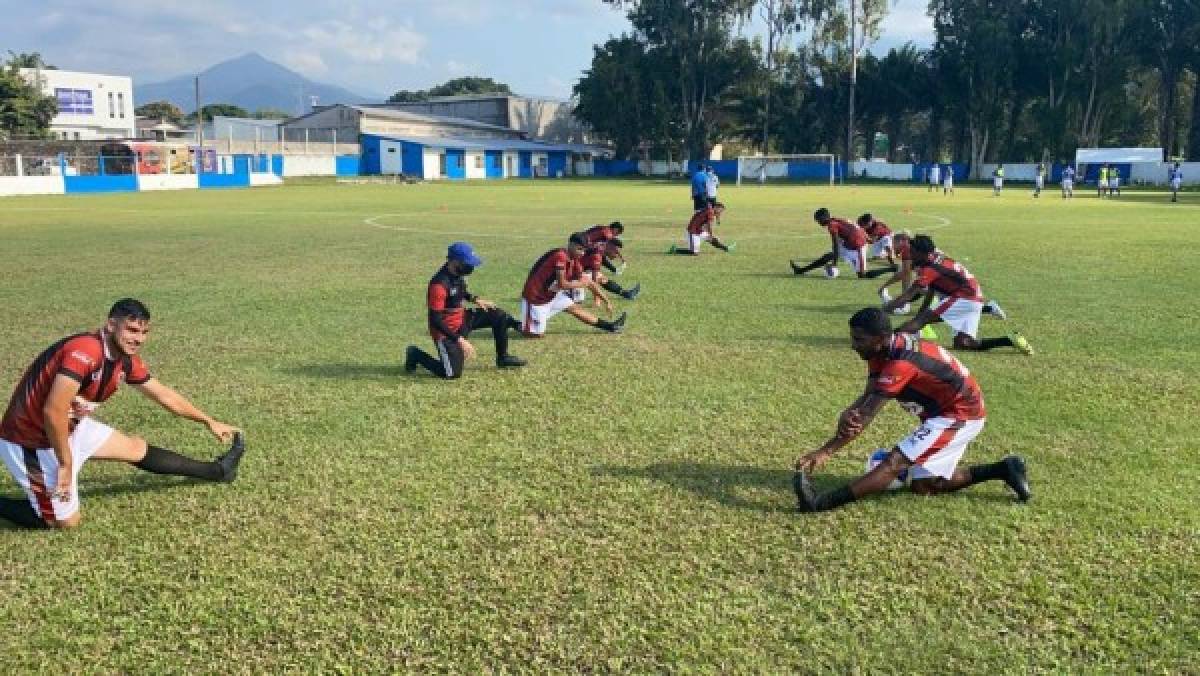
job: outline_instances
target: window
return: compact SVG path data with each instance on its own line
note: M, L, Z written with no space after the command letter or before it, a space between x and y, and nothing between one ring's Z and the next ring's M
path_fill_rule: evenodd
M111 91L107 93L108 105L108 112L110 119L116 117L115 112L114 99L114 95Z
M475 155L475 169L483 169L484 167L483 160L485 159L480 155Z
M92 94L90 90L55 88L55 94L58 104L58 114L77 115L90 115L94 114Z
M74 137L74 140L80 140L81 138L81 133L77 131L73 133Z
M117 95L119 118L124 119L126 116L125 111L125 107L124 96L123 92L118 92Z

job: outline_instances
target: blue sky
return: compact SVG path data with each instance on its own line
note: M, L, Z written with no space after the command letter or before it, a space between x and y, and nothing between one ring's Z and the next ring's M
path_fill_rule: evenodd
M193 0L0 0L0 16L24 18L0 22L0 50L38 51L59 68L127 75L144 84L201 71L213 64L254 50L315 80L339 85L367 95L386 95L398 89L419 89L462 75L485 75L507 83L520 93L565 98L591 58L592 46L628 28L624 15L597 0ZM911 40L921 45L932 42L931 22L924 14L926 0L898 0L884 24L884 36L877 47L882 49Z

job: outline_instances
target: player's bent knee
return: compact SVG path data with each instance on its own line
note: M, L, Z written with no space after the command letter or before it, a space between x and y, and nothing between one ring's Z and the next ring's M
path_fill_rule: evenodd
M73 529L79 527L82 523L82 516L81 511L77 511L69 517L62 519L47 522L50 527L61 530Z

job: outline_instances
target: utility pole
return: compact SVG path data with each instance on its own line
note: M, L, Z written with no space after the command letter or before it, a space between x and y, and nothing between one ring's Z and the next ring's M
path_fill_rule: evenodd
M847 130L846 161L848 165L853 162L854 147L855 111L855 98L857 74L857 60L858 56L856 40L856 0L849 0L849 11L850 51L851 62L849 92L849 106Z
M195 169L197 174L202 173L204 161L203 117L200 102L200 89L199 76L194 77L194 86L196 113L196 133L198 146Z

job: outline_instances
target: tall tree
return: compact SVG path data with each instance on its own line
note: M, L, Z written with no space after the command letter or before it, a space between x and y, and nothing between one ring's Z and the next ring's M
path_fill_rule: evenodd
M670 80L663 84L676 102L688 153L692 158L705 158L716 140L721 107L736 89L756 80L758 64L754 49L746 40L736 39L732 32L736 24L750 16L756 0L602 0L608 4L625 9L634 30L633 37L642 43L669 75Z
M19 136L42 138L48 136L48 127L58 111L57 100L52 96L43 95L39 85L26 79L20 72L24 62L17 54L0 70L0 134L6 137Z
M171 102L163 100L152 102L138 106L135 110L135 115L141 117L155 119L162 119L178 125L183 123L185 115L180 108Z
M475 95L512 95L513 91L510 86L487 77L467 76L453 79L425 90L398 90L388 98L387 103L402 103L423 102L437 97Z
M1158 142L1168 155L1178 150L1175 137L1176 110L1178 87L1184 69L1193 61L1197 40L1200 36L1200 4L1195 0L1136 0L1131 14L1132 26L1138 37L1137 43L1145 65L1156 69L1159 77L1158 116Z

